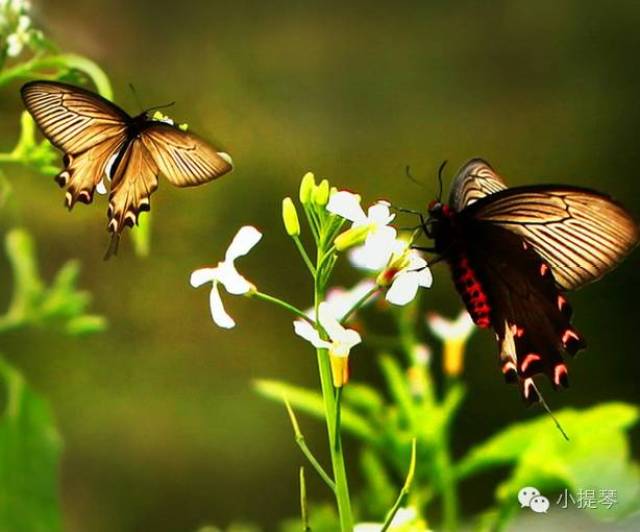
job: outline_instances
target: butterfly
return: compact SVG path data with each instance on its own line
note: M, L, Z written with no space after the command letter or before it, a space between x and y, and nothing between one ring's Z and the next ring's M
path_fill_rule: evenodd
M65 203L70 211L77 202L91 204L95 190L104 188L103 175L110 180L107 230L113 235L105 259L116 253L121 232L137 223L141 212L150 210L150 196L158 188L158 175L163 174L174 186L185 187L200 185L223 175L233 169L231 157L227 154L216 150L201 138L172 124L152 119L148 110L132 117L116 105L99 95L83 88L55 81L30 81L20 89L25 106L46 138L56 147L64 152L63 163L65 168L54 178L60 187L66 188Z
M583 336L571 323L572 309L565 294L600 278L615 267L638 244L639 227L627 210L607 195L588 189L565 185L536 185L507 188L503 179L483 159L473 159L463 166L454 179L448 205L437 199L428 204L429 217L421 225L426 235L434 240L434 248L421 248L438 253L449 264L456 288L476 326L494 329L498 345L500 368L507 382L518 383L523 399L530 403L542 401L533 377L542 373L548 377L555 388L568 386L568 372L564 355L573 355L587 346Z

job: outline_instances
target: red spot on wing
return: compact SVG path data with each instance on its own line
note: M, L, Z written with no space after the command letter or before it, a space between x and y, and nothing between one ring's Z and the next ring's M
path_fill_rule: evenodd
M528 353L530 354L526 355L521 364L521 369L522 373L525 373L531 364L536 363L534 362L539 362L541 359L540 355L535 353Z
M568 381L568 372L565 364L559 362L554 368L553 382L557 386L562 386L566 388L569 386Z
M503 364L502 369L503 374L506 382L510 383L516 381L517 377L517 368L513 361L508 361Z
M571 328L567 328L564 332L561 339L562 344L566 351L573 355L579 350L585 348L586 344L580 335L576 331Z
M541 263L540 268L540 275L543 277L545 277L549 271L549 268L547 264L543 263Z
M562 313L563 309L567 306L567 300L562 295L558 295L557 297L557 301L558 311L559 309Z
M539 402L539 395L536 389L534 382L532 378L528 378L523 380L522 385L522 392L524 399L530 403Z

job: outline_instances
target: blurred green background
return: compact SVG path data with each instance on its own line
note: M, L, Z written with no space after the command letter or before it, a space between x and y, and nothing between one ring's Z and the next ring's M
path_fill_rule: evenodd
M179 191L163 181L153 199L153 249L149 259L137 259L126 241L116 260L101 261L107 241L104 198L66 213L62 194L51 180L19 169L6 169L18 200L1 220L5 230L16 218L36 236L45 277L71 256L82 259L81 286L95 294L93 310L109 317L109 332L82 340L46 331L4 335L1 350L52 403L66 444L61 473L66 527L72 531L152 530L185 531L207 522L223 525L240 518L272 528L279 519L297 514L297 466L302 462L283 408L259 398L252 390L253 378L281 378L304 385L316 386L315 356L291 332L291 319L267 306L239 298L225 300L239 327L222 331L210 322L206 289L194 290L187 283L194 268L217 261L240 224L254 223L266 233L256 252L242 261L241 270L264 291L281 295L303 308L309 305L311 288L294 248L281 230L280 199L296 193L300 176L309 169L336 185L361 192L367 203L382 196L401 206L423 209L436 192L435 171L444 158L449 160L448 176L471 156L484 156L513 184L558 182L589 186L609 192L640 216L640 151L638 147L640 76L636 58L640 45L640 4L634 1L600 2L571 1L425 2L318 2L58 0L35 3L36 20L62 49L94 58L113 79L117 102L133 113L139 110L126 84L133 83L146 106L176 100L171 116L232 153L237 166L233 174L207 186ZM590 348L571 366L571 390L546 396L552 407L584 406L611 399L639 402L637 339L640 253L633 254L613 275L571 296L577 327L586 335ZM472 341L465 372L469 392L453 441L458 452L515 420L528 419L537 412L523 408L516 390L501 383L492 335L481 331ZM16 138L21 107L17 85L0 96L0 149L11 149ZM424 298L428 307L452 315L461 307L445 267L436 266L434 287ZM486 478L468 487L463 507L470 512L490 503L496 478ZM376 382L379 378L371 353L361 349L353 355L353 378ZM305 419L303 427L313 449L324 449L326 439L319 423ZM1 258L1 303L9 298L8 264ZM422 189L404 177L406 163L427 186ZM344 266L341 280L350 285L358 276ZM311 481L313 499L327 492ZM357 463L353 459L353 483L357 485Z

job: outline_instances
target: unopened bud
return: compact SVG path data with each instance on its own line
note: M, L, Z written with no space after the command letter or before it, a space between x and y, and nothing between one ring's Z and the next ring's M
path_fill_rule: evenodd
M308 171L303 177L301 181L299 192L299 198L301 203L305 205L311 202L314 189L316 188L314 174Z
M334 243L337 251L343 251L361 244L365 241L370 230L370 226L362 225L364 226L353 227L343 232L335 238Z
M323 207L328 204L329 198L329 190L330 192L329 182L325 179L315 188L313 196L313 200L316 205Z
M287 234L292 237L300 235L300 225L299 220L295 206L291 198L286 196L282 203L282 217Z

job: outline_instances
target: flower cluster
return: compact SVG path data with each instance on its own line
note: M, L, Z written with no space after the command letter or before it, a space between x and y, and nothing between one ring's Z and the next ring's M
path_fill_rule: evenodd
M284 198L282 205L282 215L285 231L292 238L315 281L316 293L322 295L322 300L306 313L279 299L262 293L235 269L234 261L249 252L261 238L261 233L252 226L241 227L225 254L225 259L215 266L195 270L191 276L191 284L195 288L211 281L210 309L213 322L224 328L232 328L236 323L224 309L219 289L221 284L230 295L249 295L274 303L297 313L300 317L293 322L295 333L311 343L316 349L327 349L331 362L334 386L339 387L348 382L348 357L351 349L363 340L358 332L343 325L355 312L383 292L387 301L396 305L406 305L415 298L420 287L429 288L433 279L426 261L411 246L410 242L398 236L398 232L391 224L394 219L389 202L379 201L370 206L366 213L360 204L360 195L330 187L327 180L316 183L314 175L308 172L301 181L299 199L317 247L318 262L314 265L300 238L301 226L296 206L291 198ZM374 274L373 278L366 279L349 291L339 288L328 289L326 285L337 258L346 251L353 265ZM351 227L343 231L343 224L351 222ZM160 115L155 118L163 121L167 118Z
M16 57L21 54L25 46L30 46L35 40L43 38L41 32L33 28L29 14L31 6L27 0L0 0L0 47L5 54L10 57Z

